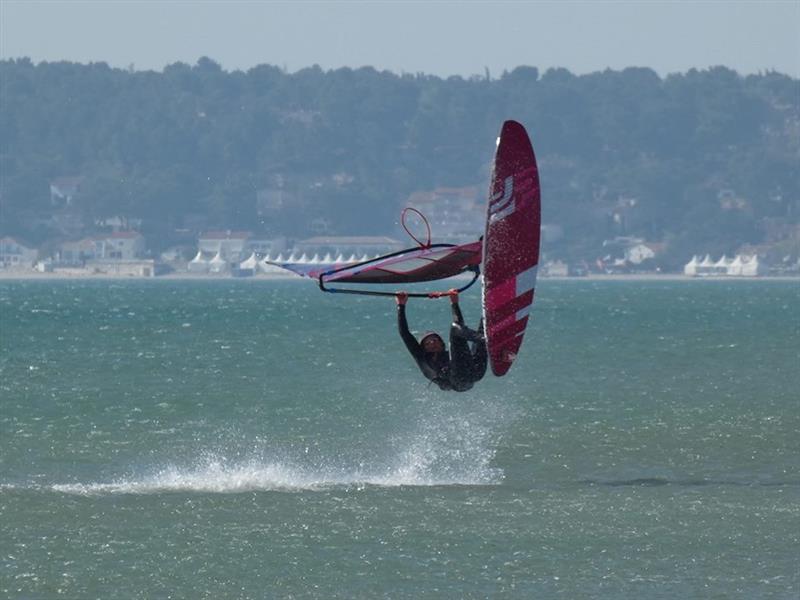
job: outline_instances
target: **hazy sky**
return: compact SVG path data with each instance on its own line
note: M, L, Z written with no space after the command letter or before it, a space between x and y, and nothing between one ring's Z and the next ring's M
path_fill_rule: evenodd
M576 73L631 66L649 66L662 75L722 64L745 74L772 69L800 78L800 0L774 1L574 1L544 2L366 1L276 1L118 0L74 1L0 0L0 58L29 57L35 61L104 61L114 66L159 70L176 60L193 64L201 56L210 56L227 70L244 69L267 62L293 71L318 63L323 69L370 65L400 73L422 72L442 76L483 74L488 67L493 77L522 64L546 68L560 65Z

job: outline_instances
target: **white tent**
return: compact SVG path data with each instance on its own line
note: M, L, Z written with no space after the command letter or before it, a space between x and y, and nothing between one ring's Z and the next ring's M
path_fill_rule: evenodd
M696 275L708 275L714 273L715 269L715 264L710 257L711 256L707 254L703 259L696 267Z
M228 270L228 265L227 263L221 256L220 252L216 252L218 253L209 261L209 273L222 273Z
M729 263L727 269L727 274L731 276L741 276L743 263L741 255L736 255L732 262Z
M727 274L728 266L730 262L724 254L714 265L714 269L716 273L721 274Z
M697 276L697 267L699 263L696 255L693 255L692 259L684 267L684 274L688 276Z
M334 260L330 253L326 253L324 257L325 258L320 259L323 264L331 264L335 261Z
M189 262L187 267L189 272L197 272L204 273L208 272L209 268L209 263L203 255L202 251L198 251L197 255Z
M757 255L753 255L746 260L743 256L742 261L741 276L753 277L758 276L763 274L763 270L761 266Z
M283 273L286 271L272 263L283 263L285 260L282 254L278 254L278 256L271 260L270 259L269 255L265 256L258 264L259 271L266 274L278 274Z
M255 271L258 266L258 260L254 251L246 260L240 263L239 268L242 269L246 269Z

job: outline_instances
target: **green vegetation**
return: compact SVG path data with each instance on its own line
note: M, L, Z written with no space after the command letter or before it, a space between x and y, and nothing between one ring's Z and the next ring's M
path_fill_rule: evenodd
M45 219L53 210L48 184L60 175L85 177L73 207L88 225L106 217L140 218L149 243L157 248L170 244L189 221L216 228L246 229L265 234L305 235L308 224L316 217L325 219L334 234L389 234L409 193L441 186L488 186L488 172L499 124L511 117L528 127L540 162L546 223L561 226L565 235L545 248L550 256L573 260L598 256L603 240L626 234L666 244L663 266L676 267L694 253L730 254L744 244L781 244L796 231L800 206L800 81L775 73L743 77L723 67L659 78L651 69L635 68L576 76L563 69L518 68L495 79L398 75L369 68L325 71L316 66L291 74L266 64L244 72L226 72L206 57L193 66L177 63L159 72L136 72L109 68L106 64L33 63L25 59L0 62L0 234L18 235L39 245L56 235ZM258 191L270 190L284 199L260 211Z

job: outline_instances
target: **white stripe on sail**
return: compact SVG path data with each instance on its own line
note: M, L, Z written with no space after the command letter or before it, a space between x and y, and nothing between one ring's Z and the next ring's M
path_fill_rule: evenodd
M516 320L518 321L528 316L530 312L531 306L532 305L529 305L524 308L517 311L515 317Z
M516 295L519 296L535 288L536 281L537 277L538 265L534 265L534 266L516 276Z

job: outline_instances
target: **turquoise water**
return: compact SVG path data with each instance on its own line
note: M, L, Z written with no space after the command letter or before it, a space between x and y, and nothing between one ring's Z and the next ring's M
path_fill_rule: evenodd
M517 363L507 378L488 378L463 395L427 387L396 334L392 300L326 295L302 281L120 282L0 281L0 598L798 598L800 534L800 284L789 282L607 282L543 280L539 284L533 322ZM446 301L411 301L408 320L420 331L447 327ZM468 321L478 320L478 293L469 291L462 300Z

